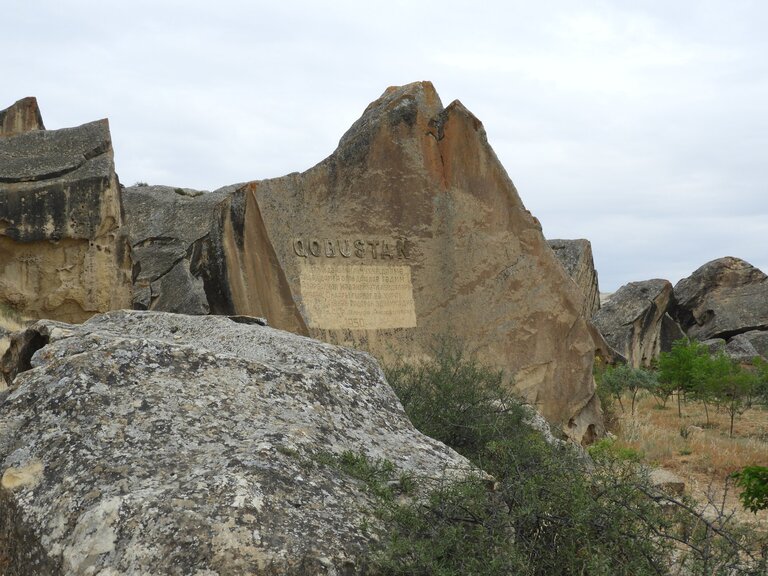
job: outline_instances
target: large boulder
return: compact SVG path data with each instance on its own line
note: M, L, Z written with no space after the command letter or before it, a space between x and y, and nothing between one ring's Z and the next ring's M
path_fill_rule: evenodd
M654 358L669 346L679 332L679 328L667 313L672 297L672 284L662 278L625 284L607 300L593 318L593 322L610 345L634 367L649 366Z
M387 361L429 355L436 335L456 335L478 352L480 359L504 370L524 398L578 440L601 430L601 418L591 373L595 347L583 309L583 298L548 246L537 220L525 209L516 190L487 141L482 123L457 100L444 108L429 81L386 89L342 138L334 154L306 172L247 184L218 205L205 288L216 296L209 308L217 313L265 316L272 325L331 342L368 350Z
M679 281L673 288L677 305L674 311L677 320L689 336L702 340L714 338L723 338L728 339L738 334L754 330L768 330L768 276L758 269L743 260L732 257L724 257L710 262L697 269L692 275Z
M372 511L374 501L363 483L343 473L327 455L347 451L393 462L395 479L401 472L425 481L466 474L468 462L446 446L415 431L375 361L368 355L254 324L237 323L225 317L122 311L97 316L80 326L41 320L20 336L5 358L6 373L18 372L0 401L0 552L7 576L155 574L180 574L204 576L250 574L364 574L364 556L381 529Z
M576 284L583 297L583 306L582 311L587 318L591 318L600 308L600 296L598 278L594 265L591 244L587 239L551 239L547 242L568 274Z
M107 120L97 121L75 128L47 131L22 120L10 122L29 130L0 138L0 312L0 323L6 315L25 319L50 318L79 323L97 312L129 306L130 302L130 264L127 244L120 238L121 210L119 185L114 170L111 140ZM17 104L2 113L4 119L24 117Z

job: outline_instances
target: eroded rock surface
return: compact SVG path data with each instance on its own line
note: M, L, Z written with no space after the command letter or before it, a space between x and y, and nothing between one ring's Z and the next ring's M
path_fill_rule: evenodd
M442 444L416 432L371 356L254 324L235 323L225 317L122 311L97 316L80 326L42 320L17 337L26 341L6 357L6 365L30 362L0 397L0 555L10 560L7 576L98 574L179 574L204 576L250 574L363 574L362 560L377 529L377 521L370 513L371 497L362 484L320 460L322 454L349 451L392 461L397 470L432 478L467 473L468 462Z
M749 331L739 335L738 337L742 338L748 341L756 352L768 361L768 331L762 330L755 330L753 331Z
M0 319L13 316L24 320L49 317L76 322L85 320L96 312L129 306L130 302L130 265L127 245L120 238L121 213L119 184L114 171L111 141L107 120L102 120L78 127L59 130L36 129L0 138L0 311ZM5 118L19 114L6 111Z
M444 108L430 82L389 88L344 135L334 154L306 172L251 183L232 194L220 210L217 254L224 254L223 266L217 273L226 289L217 311L267 317L271 325L308 334L322 340L368 350L385 359L418 358L430 353L435 335L452 334L464 339L486 361L505 370L523 396L577 440L600 431L601 421L591 370L595 347L583 311L583 298L548 246L536 219L525 209L516 190L487 141L482 123L457 100ZM265 269L272 277L264 282Z
M133 268L133 308L157 310L190 314L207 314L210 310L203 277L210 251L210 236L217 205L226 199L223 193L195 193L184 189L165 186L135 186L123 189L122 198L126 217L123 229L130 243Z
M600 309L600 296L598 278L592 254L591 243L585 239L551 239L547 242L568 274L577 285L583 297L583 312L586 318L590 318Z
M725 257L709 262L698 269L690 276L680 281L675 285L674 292L677 303L675 310L676 319L689 336L702 340L714 338L730 338L738 334L755 330L768 330L768 276L745 261L734 257Z
M591 371L596 346L587 320L585 300L549 248L537 220L525 209L515 188L488 143L482 123L457 100L444 108L431 83L423 82L388 89L344 135L332 156L305 172L226 188L211 195L164 187L136 187L120 192L112 166L112 152L106 120L67 130L29 132L0 140L0 182L0 212L11 215L0 223L0 304L6 302L27 319L44 317L80 322L97 311L127 307L184 312L266 317L272 326L369 351L384 359L421 358L431 353L435 336L450 335L464 339L487 362L504 370L524 398L577 441L601 433L602 423Z
M672 296L672 286L669 281L660 279L632 282L622 287L607 300L593 318L593 322L610 345L618 352L634 367L649 366L652 360L674 340L675 323L667 314Z
M35 97L26 97L16 102L10 107L0 111L0 137L5 137L36 130L45 130L42 117Z

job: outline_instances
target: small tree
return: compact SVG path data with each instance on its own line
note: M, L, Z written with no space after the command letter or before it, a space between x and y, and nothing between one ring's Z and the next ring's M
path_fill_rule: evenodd
M640 368L633 368L628 365L621 365L614 367L610 367L606 369L602 377L602 383L619 402L623 410L623 405L621 401L622 393L629 392L631 397L631 412L635 412L636 399L640 391L646 390L653 393L658 385L658 381L655 374Z
M730 418L729 436L733 437L734 422L736 417L742 414L751 407L759 381L756 373L745 369L721 352L711 360L707 375L707 387L711 389L712 394L719 406L725 409Z
M700 369L701 358L709 355L707 347L700 343L689 339L685 338L673 342L671 352L661 352L658 363L659 373L658 378L662 385L669 386L677 393L678 407L678 416L682 419L682 399L684 395L694 389L702 376Z

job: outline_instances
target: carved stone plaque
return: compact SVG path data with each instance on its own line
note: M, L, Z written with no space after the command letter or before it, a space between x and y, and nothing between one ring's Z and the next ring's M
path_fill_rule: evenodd
M417 326L410 266L354 265L311 265L302 267L300 271L300 283L303 302L309 327L323 329L377 329L408 328Z

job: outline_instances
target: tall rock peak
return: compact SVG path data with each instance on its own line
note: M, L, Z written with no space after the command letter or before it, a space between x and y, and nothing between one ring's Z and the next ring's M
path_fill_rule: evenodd
M37 101L35 97L26 97L16 102L10 107L0 111L0 137L5 137L27 132L45 129Z

